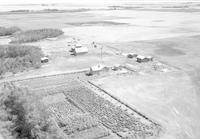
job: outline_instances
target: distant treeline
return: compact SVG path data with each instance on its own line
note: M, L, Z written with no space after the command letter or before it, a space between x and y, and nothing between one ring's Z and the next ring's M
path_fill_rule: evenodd
M161 8L189 8L189 5L183 5L181 6L164 6Z
M23 71L29 68L39 68L41 65L41 58L43 55L41 49L35 46L16 45L15 45L0 45L0 76L4 75L7 72L17 73L18 72Z
M140 6L108 6L108 8L113 9L117 9L126 10L135 9L144 8Z
M47 28L45 29L40 29L34 30L30 30L18 33L13 36L14 37L11 42L12 43L20 43L33 42L47 38L51 38L59 36L63 34L64 32L62 30L58 29L53 29Z
M29 10L13 10L9 12L23 12L27 13L31 11Z
M14 26L15 27L10 27L8 28L4 27L0 27L0 36L5 36L12 35L12 34L17 32L21 30L19 28Z
M41 11L53 12L62 11L64 10L54 9L45 9Z
M128 23L124 23L109 21L90 21L88 22L72 22L66 23L64 24L75 26L85 26L100 25L104 26L109 25L107 26L112 25L130 25Z
M25 9L17 10L13 10L6 12L0 12L1 13L8 14L6 13L15 14L25 14L40 13L58 13L73 12L82 12L89 11L92 9L84 8L70 9L69 10L65 9L48 8L47 9L35 10L29 10Z
M10 83L5 83L2 87L0 91L0 133L3 137L5 139L64 139L60 130L58 129L56 124L53 119L51 119L50 115L43 103L40 102L39 96L36 96L36 95L25 88L19 88L14 85Z

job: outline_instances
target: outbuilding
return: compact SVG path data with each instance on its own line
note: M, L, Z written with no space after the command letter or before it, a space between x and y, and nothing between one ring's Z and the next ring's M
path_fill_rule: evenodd
M123 67L119 64L117 64L112 67L110 68L114 71L116 71L122 68Z
M41 63L47 63L49 61L48 57L42 57L41 59Z
M138 56L137 54L133 53L128 53L127 56L129 58L134 58Z
M74 48L74 51L72 51L72 54L76 56L77 55L88 53L88 48L86 47L82 47L78 48Z
M82 44L78 43L74 45L73 45L69 51L70 52L74 52L75 48L81 48L82 46Z
M89 76L94 74L95 73L99 73L99 72L104 70L106 67L105 65L100 64L93 66L89 68L89 72L85 74L89 75Z
M75 43L75 48L81 48L82 46L82 44L78 43L76 45Z
M137 62L140 63L146 62L153 61L153 57L151 56L147 56L147 57L139 55L137 57Z

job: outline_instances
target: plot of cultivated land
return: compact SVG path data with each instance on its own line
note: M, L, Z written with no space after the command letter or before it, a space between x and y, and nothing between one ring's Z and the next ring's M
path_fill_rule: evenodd
M172 72L170 73L161 74L129 75L113 76L107 77L93 81L97 85L112 95L118 98L130 106L141 112L151 118L157 121L166 128L164 139L172 138L175 139L184 139L189 137L193 137L195 132L198 128L198 124L197 126L195 122L199 122L198 113L198 108L196 96L194 88L189 78L183 73Z
M66 78L69 76L65 75L55 76L57 75L53 76L42 77L30 79L18 81L17 83L23 86L28 87L31 89L38 89L42 88L40 89L51 87L52 89L52 87L61 85L65 84L65 85L69 84L71 85L76 84L76 81L71 78L69 79Z
M141 114L136 116L127 112L126 110L121 108L121 106L117 106L110 102L109 100L105 99L91 90L84 86L78 81L74 79L69 75L61 75L59 76L53 76L37 78L20 81L14 82L21 86L28 86L36 93L40 93L40 96L43 96L42 102L45 103L49 110L55 118L58 125L69 137L74 138L79 138L79 136L84 135L85 138L90 138L92 139L96 137L101 138L109 138L106 136L111 136L113 139L116 135L119 137L135 137L142 138L155 137L159 136L161 131L161 127L157 124L144 118ZM107 128L101 128L102 125ZM62 96L64 92L65 96ZM64 101L63 98L67 98Z
M133 116L135 115L131 115L126 112L126 111L121 109L120 107L116 106L109 101L99 96L90 90L83 86L79 86L77 89L77 87L69 91L65 92L66 96L69 97L82 107L85 111L89 112L92 116L96 117L103 125L110 129L114 132L121 136L128 137L126 136L132 137L145 138L154 136L155 137L159 135L160 129L161 131L160 126L147 120L144 123L140 121L146 120L142 117L143 116L139 117L143 120L138 119Z
M65 99L66 99L64 94L62 93L58 93L56 94L47 96L43 98L42 99L42 103L45 103L43 104L48 105L61 102L65 101Z
M70 99L65 97L65 96L62 92L67 89L65 89L57 93L57 90L55 94L50 93L42 98L41 97L41 102L44 103L51 115L51 116L55 121L62 132L63 136L68 138L71 139L77 139L81 138L90 139L100 138L109 137L113 138L113 135L117 139L118 137L109 130L101 125L96 118L92 117L90 114L86 113L77 105ZM50 87L45 88L45 86L42 87L47 91Z

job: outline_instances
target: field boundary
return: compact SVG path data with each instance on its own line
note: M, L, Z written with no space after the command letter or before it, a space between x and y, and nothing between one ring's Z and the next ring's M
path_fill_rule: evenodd
M79 73L83 73L87 71L88 71L88 67L87 69L76 70L68 72L64 72L55 74L43 75L36 76L32 77L23 78L17 79L4 79L0 80L0 84L2 83L9 82L13 82L24 81L28 80L33 79L39 78L37 79L41 78L50 77L63 75L74 74Z

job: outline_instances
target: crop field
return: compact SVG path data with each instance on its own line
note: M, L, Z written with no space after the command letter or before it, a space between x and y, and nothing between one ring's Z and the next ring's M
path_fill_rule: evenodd
M76 81L71 78L69 79L66 78L66 76L62 76L63 75L59 76L52 76L41 78L34 78L30 80L24 80L17 82L23 84L23 86L29 86L27 87L35 89L38 88L36 89L41 88L46 88L50 87L64 84L68 85L69 84L71 85L76 84Z
M17 81L15 83L20 86L28 87L34 91L32 92L38 93L42 97L41 99L43 103L45 103L52 116L55 120L58 126L66 136L68 138L73 139L77 139L81 138L90 139L103 138L101 139L134 138L146 138L159 136L161 130L161 126L147 119L141 115L137 117L133 114L128 113L128 112L120 107L115 105L111 102L82 84L79 80L75 79L75 75L62 75L58 76L50 76Z
M69 102L67 101L63 101L65 102L60 102L50 105L48 109L52 114L52 117L55 118L56 122L57 122L58 126L68 138L73 139L77 139L82 137L87 138L93 139L94 138L101 138L107 136L108 136L111 134L109 130L104 127L104 129L98 121L97 119L93 118L90 114L82 112L81 110Z
M103 125L110 129L114 132L120 135L121 135L121 132L129 132L129 131L137 137L142 138L142 136L145 138L149 136L156 136L157 133L155 131L159 129L155 124L149 122L148 126L144 124L138 119L134 118L135 117L130 115L125 111L124 111L118 107L115 106L110 102L97 95L96 95L88 89L82 86L80 86L80 87L66 93L67 97L69 95L71 98L83 107L92 115L93 115L99 119ZM85 93L79 93L81 92L80 91Z

